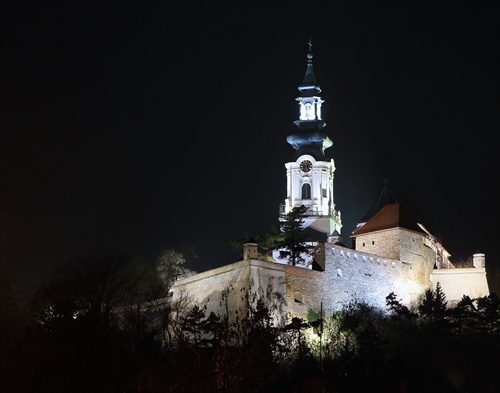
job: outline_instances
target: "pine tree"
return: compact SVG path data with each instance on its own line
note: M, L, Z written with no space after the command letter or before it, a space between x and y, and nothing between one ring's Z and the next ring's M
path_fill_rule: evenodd
M307 210L306 206L303 205L295 207L281 219L276 230L267 237L266 248L271 249L279 249L280 258L285 259L293 266L306 262L304 256L312 254L313 246L307 243L307 235L304 230L304 216Z
M450 325L449 323L450 311L447 306L446 297L439 282L438 282L434 291L429 289L425 292L425 296L418 308L420 313L430 324L434 328L442 332L448 331Z

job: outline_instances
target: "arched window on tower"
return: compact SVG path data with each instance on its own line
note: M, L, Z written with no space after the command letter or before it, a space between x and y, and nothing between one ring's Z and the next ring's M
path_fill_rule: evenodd
M305 104L305 116L306 120L314 120L315 116L314 115L313 105L309 102Z
M309 183L304 183L302 186L302 198L300 199L311 199L311 187Z

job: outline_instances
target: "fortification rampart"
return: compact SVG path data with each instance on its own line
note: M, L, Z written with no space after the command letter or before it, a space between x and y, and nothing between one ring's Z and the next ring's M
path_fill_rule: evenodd
M258 297L267 299L268 304L273 304L277 316L286 314L285 293L285 278L284 265L253 259L245 260L214 269L179 280L174 284L172 298L174 302L186 295L191 304L206 308L207 315L211 312L222 315L229 310L232 316L236 315L235 311L239 311L240 315L246 312L248 304ZM224 293L229 295L224 299Z
M486 275L486 271L484 267L476 267L472 268L438 269L433 270L431 277L434 289L439 281L442 289L446 296L446 300L450 306L454 306L465 294L471 298L477 298L487 296L490 294Z
M408 250L416 255L413 262L402 261L348 248L335 244L326 243L315 250L316 267L322 271L250 258L253 248L246 250L247 259L176 281L171 298L175 301L187 295L192 305L197 304L201 307L206 307L207 314L213 311L221 316L230 311L232 317L245 315L249 304L255 305L256 299L263 299L271 308L275 321L281 324L291 317L297 316L306 320L309 309L319 312L321 307L325 315L340 310L350 302L361 301L382 310L386 309L385 300L388 294L392 292L407 306L415 306L425 291L440 282L451 306L465 294L473 297L481 297L489 294L484 265L484 254L475 255L475 268L465 269L431 269L428 277L424 274L432 261L433 251L423 245L421 250L430 250L430 262L415 248L409 247Z
M355 250L351 250L337 245L326 245L325 254L325 279L328 283L326 297L333 304L335 309L340 309L342 305L354 300L361 300L371 305L385 310L385 297L393 291L405 304L412 304L428 286L428 282L419 282L414 280L415 265L411 263L389 258L384 258L380 256Z
M425 234L402 228L390 228L392 229L382 230L358 236L356 240L356 251L364 252L377 255L377 256L390 259L409 263L413 267L410 278L429 287L431 286L429 277L436 263L437 259L436 251L429 247Z
M286 299L290 316L296 316L306 320L309 309L319 310L321 299L319 294L323 292L325 284L324 277L324 272L315 271L302 267L296 267L288 265L282 265L285 267L286 287Z
M385 297L393 291L406 305L412 303L429 285L425 282L418 282L413 279L416 266L411 263L389 258L384 258L380 256L355 250L351 250L337 245L326 245L325 254L325 279L328 283L327 286L330 290L324 295L335 304L335 309L340 309L342 305L354 300L362 300L371 305L385 310Z
M325 260L325 269L322 273L300 268L287 267L286 271L287 297L289 308L293 313L305 317L309 308L319 312L321 305L325 313L337 311L350 302L360 300L381 309L385 309L385 297L393 291L405 304L412 305L429 286L429 280L421 282L416 282L413 277L415 268L412 264L359 251L332 244L325 244L324 256Z

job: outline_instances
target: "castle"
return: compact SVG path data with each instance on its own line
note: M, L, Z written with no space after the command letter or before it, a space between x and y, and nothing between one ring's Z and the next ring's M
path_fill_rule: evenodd
M207 311L222 312L223 303L232 310L245 309L250 292L275 306L276 316L283 322L292 315L305 319L310 309L327 313L337 311L352 301L360 301L384 311L386 296L392 292L406 305L415 305L427 289L434 289L439 282L450 306L457 303L465 295L475 298L489 295L485 266L485 254L473 255L473 268L455 268L449 259L450 255L438 239L413 217L406 207L396 199L386 183L380 195L352 233L353 247L349 249L342 244L341 230L342 226L341 215L334 202L334 160L326 160L325 152L333 143L323 130L326 124L321 117L321 107L324 102L320 97L321 90L316 81L313 69L313 56L310 43L306 71L302 84L298 88L299 119L295 121L298 130L288 137L287 142L296 150L294 160L285 164L286 172L287 196L280 208L281 217L302 205L308 207L304 219L304 227L314 248L313 255L308 257L302 265L292 266L280 259L278 250L272 253L272 258L259 255L257 243L244 244L243 260L178 280L172 289L173 300L186 296L196 303L207 306Z

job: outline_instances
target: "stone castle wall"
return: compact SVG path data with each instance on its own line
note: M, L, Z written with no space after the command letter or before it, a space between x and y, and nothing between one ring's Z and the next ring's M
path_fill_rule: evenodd
M186 294L191 298L193 304L207 307L207 316L211 311L224 316L226 303L223 298L224 291L230 291L227 305L232 314L245 315L249 305L258 298L264 299L271 308L275 322L282 324L295 315L306 320L309 309L319 312L322 307L324 316L340 310L350 302L361 301L382 310L386 309L385 299L392 291L406 306L413 306L420 301L425 290L435 287L439 281L451 305L465 293L472 297L481 297L489 294L484 267L465 269L430 269L436 255L419 238L410 233L392 233L397 236L410 236L410 245L404 251L411 262L381 256L328 243L318 246L315 250L315 257L322 271L250 258L177 281L173 289L173 301L177 300Z
M420 270L419 264L381 256L349 249L334 245L327 245L325 250L326 260L325 273L330 286L335 289L328 294L333 300L337 296L341 298L344 303L349 299L360 299L378 308L385 309L385 297L393 291L405 304L409 305L416 301L424 290L429 288L429 279L423 280L415 280L416 273ZM338 307L341 303L337 301Z
M431 279L434 289L439 281L442 290L445 294L448 305L453 306L462 299L463 295L467 295L471 298L476 298L490 295L486 274L486 271L484 267L476 267L472 268L438 269L437 269L432 272Z
M222 293L229 293L227 307L230 311L232 319L236 317L236 310L241 315L246 313L248 304L258 297L265 298L268 304L272 304L276 320L282 315L286 314L285 291L285 278L284 265L252 259L248 259L194 275L177 281L172 289L172 301L177 301L186 295L191 304L206 308L206 316L211 312L222 315L226 312L226 304Z
M411 279L423 285L426 290L431 287L430 275L436 264L437 258L436 252L434 251L425 244L425 235L406 230L400 229L400 236L401 241L400 250L400 255L399 260L410 263L412 266L412 274Z
M382 255L389 259L400 260L400 232L399 228L395 228L381 231L373 232L361 235L356 238L355 247L357 251L378 255Z
M381 309L385 309L385 297L393 291L403 303L409 305L418 300L421 294L429 287L428 280L418 282L414 280L415 272L415 267L410 264L394 259L386 258L332 244L325 244L325 269L323 273L289 266L286 270L287 298L290 310L294 313L304 316L310 308L317 312L322 307L324 312L329 313L340 310L344 305L354 301L362 301Z
M394 228L386 230L369 233L365 235L360 235L356 240L356 250L404 262L412 266L412 274L409 278L430 287L431 283L429 278L436 263L436 253L425 244L425 239L424 234L400 228Z
M238 262L191 276L177 281L172 289L173 294L172 299L174 302L179 300L186 295L192 305L197 305L201 307L207 306L207 315L212 311L220 314L222 311L222 295L224 290L229 290L233 293L239 293L243 287L248 287L250 274L250 265L240 262ZM243 303L239 296L231 296L229 305L232 310L237 310L243 307Z
M288 265L282 265L285 267L286 279L286 297L288 308L289 316L296 316L306 320L309 308L319 312L322 299L322 295L325 291L325 285L324 272L315 271L302 267L296 267Z
M316 257L320 259L325 271L317 271L304 268L253 259L245 260L202 273L177 281L173 289L173 301L186 294L197 304L202 307L206 305L208 313L213 311L219 314L224 313L223 291L230 290L228 309L246 312L249 299L256 295L265 299L267 303L272 305L276 318L281 317L280 322L295 315L307 320L308 309L318 312L322 306L324 314L340 310L351 301L362 301L381 309L385 309L385 298L391 292L395 292L398 298L406 305L411 305L428 287L427 281L415 281L415 270L420 270L412 264L332 244L325 244L316 250Z

